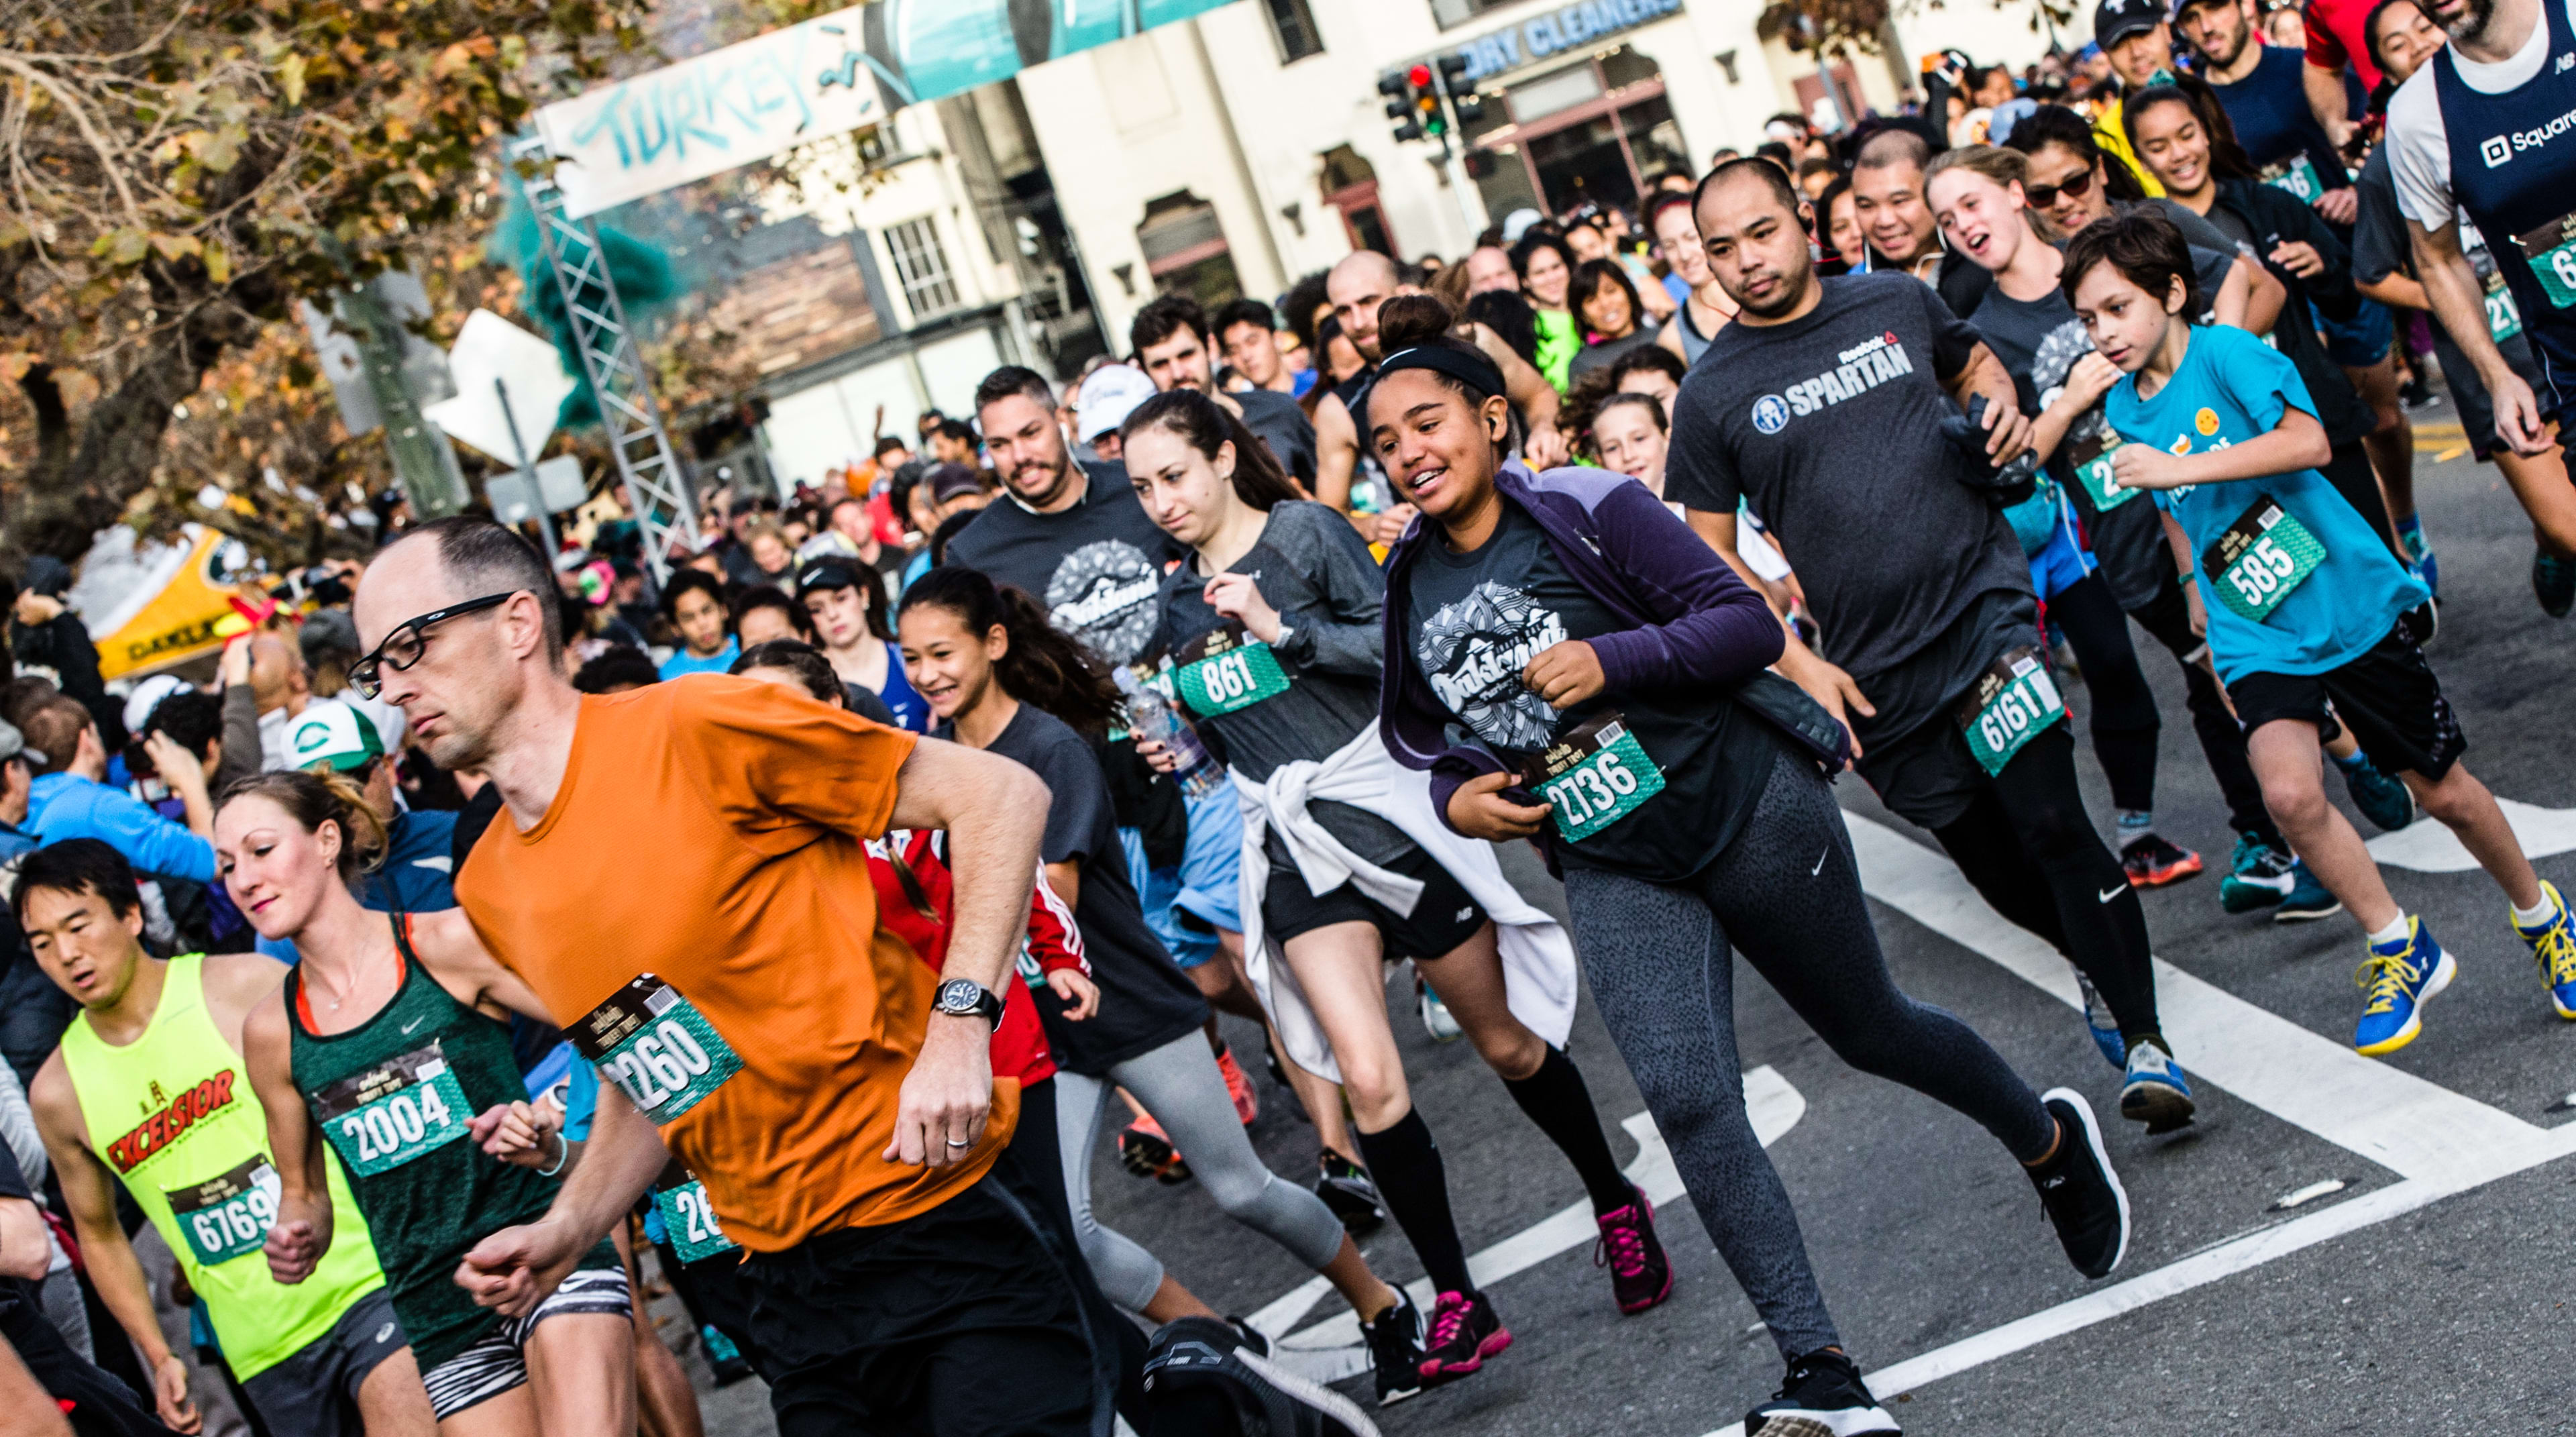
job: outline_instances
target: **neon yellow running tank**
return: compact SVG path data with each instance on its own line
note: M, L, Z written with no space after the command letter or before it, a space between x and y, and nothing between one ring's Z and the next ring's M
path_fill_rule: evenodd
M254 1376L323 1336L350 1306L385 1283L370 1236L335 1154L324 1153L334 1216L333 1244L306 1282L290 1286L275 1282L261 1250L276 1214L279 1183L268 1153L267 1123L242 1062L205 1008L201 954L170 959L162 997L142 1038L120 1048L101 1041L83 1014L66 1031L60 1045L94 1151L117 1176L179 1258L191 1287L204 1299L227 1360L239 1380Z

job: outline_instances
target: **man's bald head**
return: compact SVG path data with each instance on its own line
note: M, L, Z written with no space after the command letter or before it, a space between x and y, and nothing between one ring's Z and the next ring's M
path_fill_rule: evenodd
M1377 312L1386 299L1407 291L1401 273L1389 256L1362 249L1337 262L1327 275L1326 292L1345 334L1366 360L1374 363L1383 357L1378 339Z

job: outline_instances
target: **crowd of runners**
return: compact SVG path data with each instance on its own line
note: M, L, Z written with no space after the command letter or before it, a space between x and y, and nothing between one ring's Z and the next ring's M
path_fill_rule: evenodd
M697 1433L695 1396L642 1304L648 1248L721 1376L759 1374L785 1433L1373 1434L1367 1410L1471 1379L1513 1345L1509 1314L1471 1274L1437 1135L1457 1115L1416 1106L1396 1028L1466 1041L1580 1180L1598 1224L1606 1323L1667 1301L1675 1230L1623 1173L1568 1037L1584 987L1670 1149L1703 1231L1778 1345L1785 1380L1744 1418L1754 1437L1896 1433L1835 1328L1786 1190L1747 1118L1732 1011L1737 954L1847 1063L1956 1108L2025 1173L2065 1259L2090 1280L2122 1265L2132 1218L2096 1109L2162 1134L2195 1121L2190 1052L2163 1030L2142 890L2218 868L2227 912L2359 924L2359 1053L2403 1048L2464 962L2535 961L2539 1002L2576 1021L2576 918L2522 856L2435 675L2440 573L2413 486L2402 367L2429 362L2533 521L2535 599L2554 618L2576 604L2576 501L2556 435L2576 422L2576 213L2576 0L2316 0L2304 52L2276 47L2253 0L2106 0L2095 19L2106 92L2081 109L1994 91L1958 126L1876 120L1832 141L1783 121L1759 151L1658 180L1642 214L1519 215L1445 266L1358 252L1270 305L1157 298L1134 318L1128 355L1066 383L999 368L973 398L788 506L729 503L648 603L642 573L469 516L404 529L339 592L236 641L213 692L165 679L114 702L19 678L0 704L0 850L27 959L7 978L0 1133L0 1405L90 1434L198 1430L201 1367L259 1433ZM1994 909L2065 955L2109 1075L2017 1073L1973 1027L1892 982L1831 786L1847 771L1942 849ZM1201 1185L1226 1215L1328 1280L1360 1322L1370 1373L1351 1391L1308 1381L1092 1202L1105 1127L1136 1177ZM2327 778L2375 825L2446 824L2507 898L2510 931L2440 940L2392 897ZM2156 822L2157 710L2127 620L2169 653L2235 835L2216 866ZM1267 1093L1312 1125L1312 1168L1273 1172L1245 1135ZM2088 810L2064 685L2078 678L2113 813ZM1504 869L1524 844L1562 887L1562 927ZM1391 1221L1410 1254L1372 1263L1353 1239ZM171 1301L194 1318L194 1366L163 1335ZM146 1275L144 1224L176 1260L174 1283Z

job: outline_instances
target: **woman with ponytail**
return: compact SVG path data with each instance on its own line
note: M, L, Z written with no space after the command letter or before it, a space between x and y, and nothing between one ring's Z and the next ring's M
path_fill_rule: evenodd
M1381 729L1397 762L1426 774L1434 812L1460 835L1496 842L1535 838L1561 876L1584 973L1717 1248L1763 1318L1789 1370L1778 1398L1747 1415L1745 1430L1891 1431L1828 1318L1789 1200L1745 1113L1731 992L1731 944L1847 1062L1936 1098L1985 1125L2028 1170L2071 1261L2090 1277L2108 1273L2125 1252L2129 1214L2088 1104L2070 1089L2036 1096L1971 1028L1898 992L1880 955L1846 831L1824 775L1849 757L1846 732L1796 687L1764 670L1784 652L1780 623L1716 552L1637 482L1585 468L1532 474L1501 447L1499 378L1473 351L1444 338L1448 318L1436 301L1400 297L1380 311L1385 360L1361 425L1364 441L1420 516L1388 557Z
M372 1233L395 1310L414 1348L433 1410L448 1434L625 1433L636 1423L636 1369L629 1282L612 1244L600 1240L552 1293L522 1311L487 1309L456 1278L467 1254L497 1230L544 1219L569 1150L557 1133L552 1171L504 1163L481 1146L508 1106L527 1097L508 1039L512 1011L548 1021L534 994L485 950L460 908L421 914L368 912L352 885L384 852L384 825L345 775L291 770L262 773L227 788L214 819L219 872L232 899L263 938L292 940L302 960L244 1026L247 1068L266 1115L281 1190L266 1257L279 1282L301 1282L332 1242L324 1143L335 1153Z
M1210 1013L1199 992L1147 925L1120 846L1099 748L1125 708L1105 662L1052 625L1034 598L972 569L944 565L925 574L903 597L897 628L909 678L931 707L935 736L1014 759L1044 778L1052 795L1041 853L1048 890L1068 904L1096 992L1079 1008L1053 989L1031 989L1056 1062L1056 1112L1064 1181L1083 1255L1108 1298L1157 1324L1218 1315L1172 1277L1148 1250L1096 1221L1090 1199L1090 1166L1112 1087L1129 1094L1187 1156L1189 1171L1231 1217L1272 1239L1328 1279L1358 1312L1375 1313L1402 1303L1402 1295L1375 1276L1331 1209L1316 1195L1271 1173L1254 1152L1202 1029Z
M1171 658L1171 688L1226 754L1244 815L1241 900L1251 976L1295 1064L1342 1080L1358 1127L1356 1147L1439 1292L1423 1350L1421 1321L1408 1304L1362 1314L1384 1398L1470 1374L1511 1339L1468 1274L1438 1147L1412 1102L1384 997L1384 962L1410 957L1519 1105L1570 1158L1591 1198L1623 1311L1642 1311L1667 1297L1672 1280L1644 1197L1621 1175L1579 1070L1563 1052L1576 987L1571 946L1558 926L1514 893L1487 846L1461 841L1430 814L1424 781L1393 763L1375 724L1382 667L1384 581L1365 544L1334 511L1296 499L1252 437L1202 396L1179 390L1151 399L1123 424L1126 462L1145 513L1196 556L1163 582L1157 647ZM1168 770L1172 756L1149 744L1148 759Z

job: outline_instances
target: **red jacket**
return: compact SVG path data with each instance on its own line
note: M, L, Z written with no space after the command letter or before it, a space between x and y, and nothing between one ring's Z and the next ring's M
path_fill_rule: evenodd
M991 1040L991 1064L995 1075L1016 1076L1024 1087L1051 1077L1056 1068L1028 989L1048 973L1067 968L1087 974L1091 972L1068 906L1048 888L1042 868L1035 879L1026 932L1017 966L1018 980L1004 983L1004 1015ZM867 845L870 871L878 893L880 921L913 948L934 971L943 971L953 911L952 877L944 862L938 830L897 830Z

